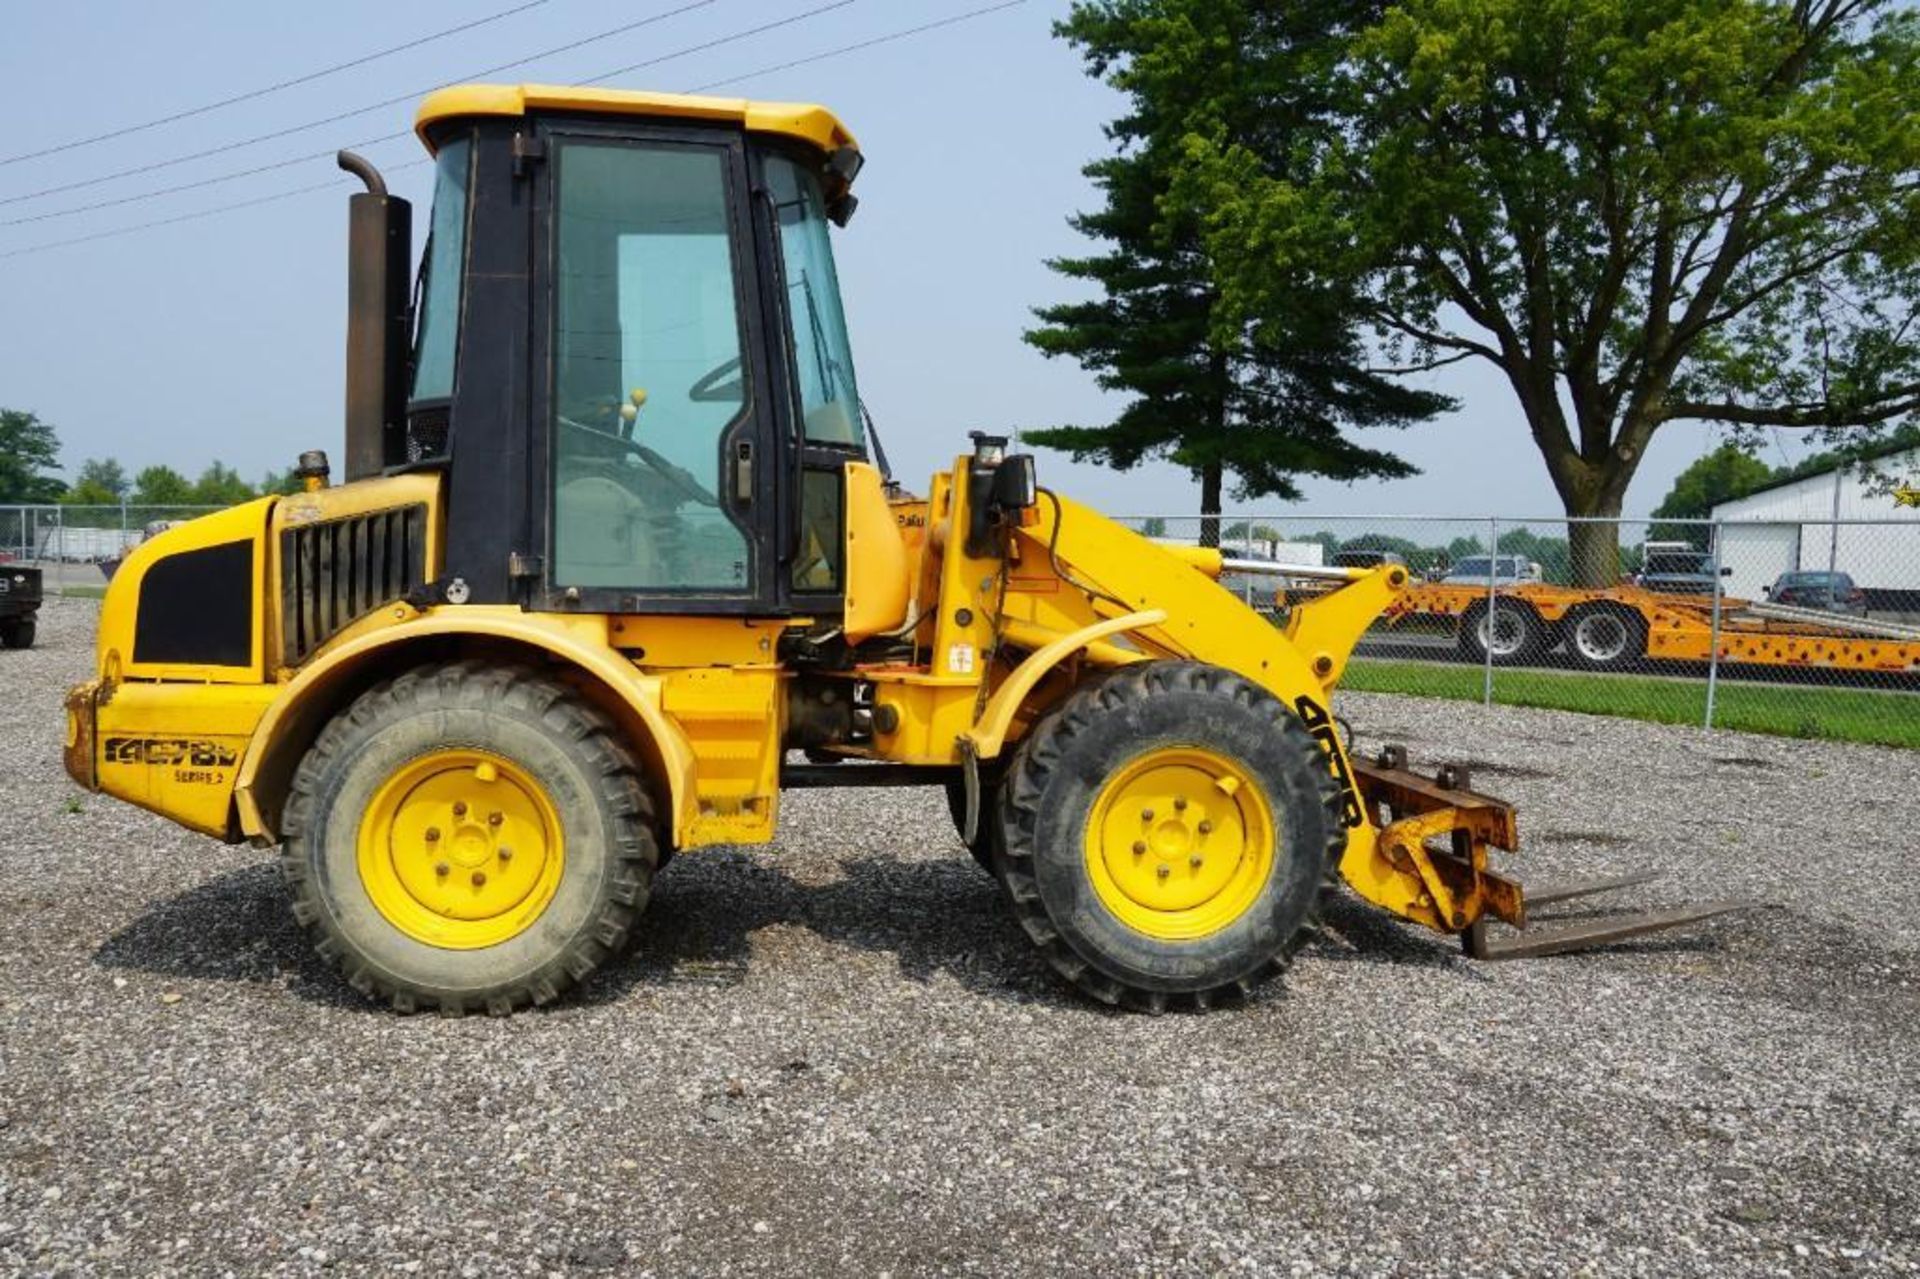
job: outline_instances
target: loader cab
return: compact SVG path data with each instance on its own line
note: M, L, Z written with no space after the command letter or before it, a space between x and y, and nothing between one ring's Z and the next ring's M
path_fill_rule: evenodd
M555 611L835 615L840 609L848 462L864 462L869 450L829 235L853 210L849 187L861 161L850 134L822 108L561 88L470 86L436 93L422 105L417 129L433 154L437 178L418 278L404 401L404 456L388 456L386 468L444 468L447 476L446 571L466 600Z

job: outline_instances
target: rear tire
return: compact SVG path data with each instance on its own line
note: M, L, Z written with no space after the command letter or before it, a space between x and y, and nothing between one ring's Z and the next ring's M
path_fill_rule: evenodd
M285 815L283 865L296 914L320 952L355 988L404 1012L431 1007L453 1015L483 1009L496 1014L551 1001L620 951L647 901L658 858L653 807L638 764L611 722L563 685L523 668L465 662L413 671L371 689L327 725L297 769Z
M32 647L35 641L37 630L35 618L28 616L9 620L0 624L0 645L10 649L27 649Z
M1594 603L1571 610L1562 622L1561 629L1568 655L1579 665L1593 670L1616 670L1626 668L1644 660L1647 650L1648 633L1645 619L1636 610L1608 603Z
M1004 883L1019 921L1049 964L1075 987L1103 1002L1159 1011L1172 1006L1201 1007L1241 995L1283 968L1311 935L1333 865L1345 844L1339 797L1325 752L1295 716L1271 695L1233 672L1191 661L1158 661L1134 665L1095 686L1078 690L1033 728L1014 757L1000 800Z
M1551 646L1552 635L1546 623L1530 605L1508 598L1500 598L1492 611L1485 602L1477 602L1462 612L1459 625L1458 644L1462 656L1476 663L1486 662L1488 646L1492 648L1492 662L1496 665L1516 665L1532 661Z

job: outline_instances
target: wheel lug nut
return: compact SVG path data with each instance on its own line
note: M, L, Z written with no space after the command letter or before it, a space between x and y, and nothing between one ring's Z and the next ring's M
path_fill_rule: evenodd
M467 810L466 804L461 801L457 801L453 804L452 811L456 817L464 816Z
M1132 850L1135 855L1139 855L1143 854L1147 851L1148 847L1145 841L1135 841L1132 846Z
M1196 853L1189 856L1189 866L1198 870L1203 864L1204 859L1200 854Z
M476 887L483 886L486 882L486 875L484 871L477 870L472 873L471 880L472 884Z
M496 811L489 814L487 821L490 826L497 827L501 825L503 821L503 814Z
M436 875L443 877L449 874L450 868L448 863L443 861L436 863L435 870Z
M1142 810L1142 820L1151 822L1154 818L1155 814L1153 809L1149 807Z
M513 855L511 848L502 846L499 850L497 854L500 861L504 863L510 861Z
M1164 879L1170 875L1171 871L1169 866L1165 863L1161 863L1157 866L1156 873L1159 878Z
M1176 797L1174 801L1174 807L1177 811L1184 810L1188 805L1188 800L1184 797Z
M1211 833L1213 827L1211 822L1207 820L1202 820L1198 825L1198 830L1200 834L1206 834Z
M429 827L425 832L425 839L429 842L434 842L440 839L441 833L437 827Z

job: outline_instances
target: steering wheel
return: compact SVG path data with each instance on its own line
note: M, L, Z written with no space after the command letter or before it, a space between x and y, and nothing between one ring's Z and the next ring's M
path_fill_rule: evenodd
M638 457L685 500L707 507L719 508L719 500L699 484L691 474L650 448L610 432L558 415L558 421L565 427L617 446L621 449Z
M689 389L688 395L690 400L696 402L737 402L744 398L743 380L735 376L731 382L724 380L739 372L742 366L742 359L735 357L723 362L694 382Z

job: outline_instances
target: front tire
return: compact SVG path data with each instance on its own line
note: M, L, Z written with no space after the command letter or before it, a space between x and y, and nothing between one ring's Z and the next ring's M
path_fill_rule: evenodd
M1327 755L1292 712L1248 680L1220 668L1183 660L1138 664L1093 687L1081 689L1037 724L1016 753L1000 798L1004 881L1019 921L1050 965L1071 984L1103 1002L1159 1011L1171 1006L1201 1007L1244 994L1256 983L1282 970L1314 930L1317 908L1346 835Z
M287 839L282 861L298 918L322 954L355 988L403 1012L432 1007L454 1015L480 1009L499 1014L553 1000L618 952L646 903L658 857L652 806L637 763L610 721L564 686L525 669L464 662L412 671L366 692L324 729L296 772L284 823Z

